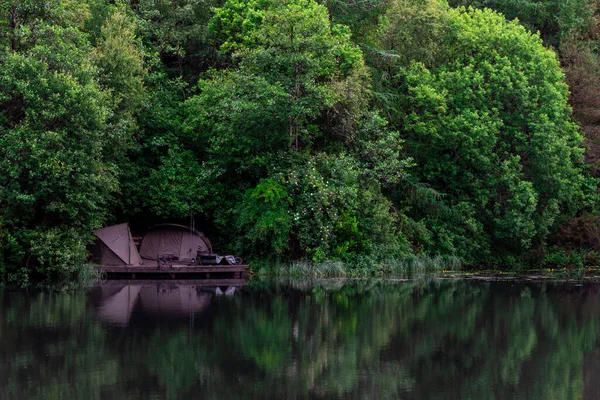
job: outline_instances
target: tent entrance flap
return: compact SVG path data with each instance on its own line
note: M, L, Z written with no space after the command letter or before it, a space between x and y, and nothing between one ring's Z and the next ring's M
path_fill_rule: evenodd
M93 232L100 242L100 263L107 265L123 265L138 266L143 263L138 252L132 237L127 223L116 225L94 230Z

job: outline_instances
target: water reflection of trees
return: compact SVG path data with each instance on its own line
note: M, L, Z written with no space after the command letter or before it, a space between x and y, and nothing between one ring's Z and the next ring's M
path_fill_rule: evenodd
M0 310L0 392L19 398L101 398L108 394L115 398L157 396L161 398L204 397L335 398L506 399L517 397L529 399L570 399L584 396L584 365L594 365L589 355L596 349L599 327L599 298L593 285L582 287L552 285L466 282L390 283L372 281L313 285L253 285L229 298L215 297L193 326L186 321L147 324L136 320L124 328L99 323L85 293L24 295L19 293L4 294Z
M119 360L110 349L105 330L94 321L92 315L87 312L85 293L68 295L42 293L30 297L22 293L4 294L0 308L0 393L2 398L25 399L54 399L77 398L99 399L103 397L101 389L120 386Z

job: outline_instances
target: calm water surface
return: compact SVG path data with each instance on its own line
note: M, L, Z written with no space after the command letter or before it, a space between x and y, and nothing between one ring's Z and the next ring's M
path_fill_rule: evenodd
M392 399L600 399L600 284L489 282L465 280L418 282L337 281L303 282L250 282L245 286L206 287L192 284L108 282L83 291L65 292L0 290L0 398L5 399L176 399L195 398L212 399L247 398L287 399L300 398Z

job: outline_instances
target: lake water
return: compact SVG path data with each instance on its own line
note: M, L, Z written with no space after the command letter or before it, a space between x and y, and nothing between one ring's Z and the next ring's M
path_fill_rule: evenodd
M67 292L0 290L0 399L208 399L253 398L276 399L310 398L377 399L600 399L600 283L489 282L470 280L443 280L398 282L325 280L321 281L252 281L244 286L209 286L168 282L109 282L89 288Z

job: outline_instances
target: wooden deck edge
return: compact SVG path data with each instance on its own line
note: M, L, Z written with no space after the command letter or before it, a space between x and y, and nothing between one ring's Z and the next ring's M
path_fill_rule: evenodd
M93 268L105 278L112 278L122 276L128 276L134 279L138 278L159 277L163 277L167 279L184 278L200 278L204 279L217 278L225 279L230 277L241 279L247 276L249 269L248 265L229 265L193 266L175 265L171 267L145 266L97 266Z

